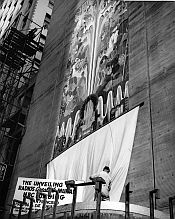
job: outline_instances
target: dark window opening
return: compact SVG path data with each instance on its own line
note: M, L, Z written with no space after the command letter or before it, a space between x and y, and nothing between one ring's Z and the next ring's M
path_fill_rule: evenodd
M50 20L51 19L51 15L47 13L46 14L45 18Z
M28 8L29 10L32 5L33 1L34 0L29 0Z
M24 17L23 21L22 26L22 28L24 28L27 22L28 16L30 14L28 14Z
M35 58L34 60L34 64L38 67L40 66L41 61L39 59Z
M11 1L8 7L10 8L12 3Z
M10 18L9 17L9 22L11 22L12 18L12 14Z
M17 0L14 5L15 8L17 4Z
M41 41L42 40L46 41L44 40L46 40L46 36L42 34L40 34Z
M44 24L43 25L45 29L48 29L48 27L50 23L48 20L44 20Z
M7 16L8 15L6 15L3 20L5 21Z
M21 7L23 5L24 1L24 0L21 1Z
M19 14L15 19L13 23L13 26L16 26L19 18Z
M44 44L40 43L39 46L39 51L43 52L44 46Z
M52 9L53 9L54 3L54 1L50 0L49 0L48 7Z

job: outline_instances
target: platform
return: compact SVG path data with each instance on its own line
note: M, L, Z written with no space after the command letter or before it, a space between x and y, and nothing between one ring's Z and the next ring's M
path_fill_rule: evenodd
M116 202L105 201L101 202L101 219L124 219L125 217L125 203L120 202ZM76 219L95 219L95 214L96 202L87 203L83 202L84 203L76 203L75 218ZM150 213L149 208L137 205L131 204L130 207L130 219L150 219L149 215ZM57 219L70 219L71 205L63 205L65 206L61 206L57 207ZM154 213L155 219L169 219L169 215L157 210L156 209ZM52 218L52 209L48 209L47 211L46 209L46 214L45 219L46 219ZM33 215L34 218L40 218L41 213L40 211Z

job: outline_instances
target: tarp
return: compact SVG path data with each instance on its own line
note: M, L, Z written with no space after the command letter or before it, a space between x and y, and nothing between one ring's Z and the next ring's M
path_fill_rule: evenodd
M137 107L132 110L98 130L73 146L61 154L53 160L47 165L47 179L78 180L89 181L89 176L93 174L101 171L105 165L109 166L111 170L110 175L112 179L112 187L110 193L110 201L119 201L122 193L128 170L133 146L138 113L139 107ZM88 201L93 200L94 194L94 188L91 186L84 188L83 201Z

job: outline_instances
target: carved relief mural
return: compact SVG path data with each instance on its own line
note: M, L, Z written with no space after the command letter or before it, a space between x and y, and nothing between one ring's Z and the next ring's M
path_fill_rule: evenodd
M78 10L75 17L75 26L70 44L69 55L65 77L65 86L64 86L59 119L59 126L57 127L57 131L54 149L54 157L81 139L122 114L128 110L128 81L129 77L128 72L128 29L127 10L126 3L122 1L108 0L87 0Z

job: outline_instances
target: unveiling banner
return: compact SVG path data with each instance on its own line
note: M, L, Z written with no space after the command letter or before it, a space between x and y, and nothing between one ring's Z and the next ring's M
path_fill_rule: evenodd
M13 200L16 200L23 201L23 197L26 196L34 199L33 207L33 211L40 210L42 209L43 201L43 196L44 195L40 194L37 201L36 196L37 192L39 189L41 193L46 193L44 194L48 195L48 188L52 187L59 191L59 196L57 206L61 205L68 204L72 203L73 196L73 192L72 188L68 193L65 183L65 180L52 180L48 179L30 178L19 177L17 183ZM52 193L52 197L47 197L46 204L46 208L51 207L54 205L55 197L56 193ZM30 203L29 199L26 199L26 205L23 205L22 212L22 214L27 214L29 209ZM82 187L79 187L77 191L77 200L78 202L82 202ZM15 202L15 207L13 211L13 214L17 215L19 211L19 203ZM80 183L80 180L79 182L76 183Z
M52 179L57 180L61 179L68 180L74 180L89 181L89 176L94 173L100 172L105 165L109 166L111 170L110 174L112 179L112 187L110 193L110 201L119 201L123 189L127 174L131 156L136 126L139 107L137 107L132 110L110 123L98 130L82 140L77 143L50 162L47 166L47 179L51 180ZM83 201L88 201L93 200L94 194L94 188L91 186L84 188L83 197Z

